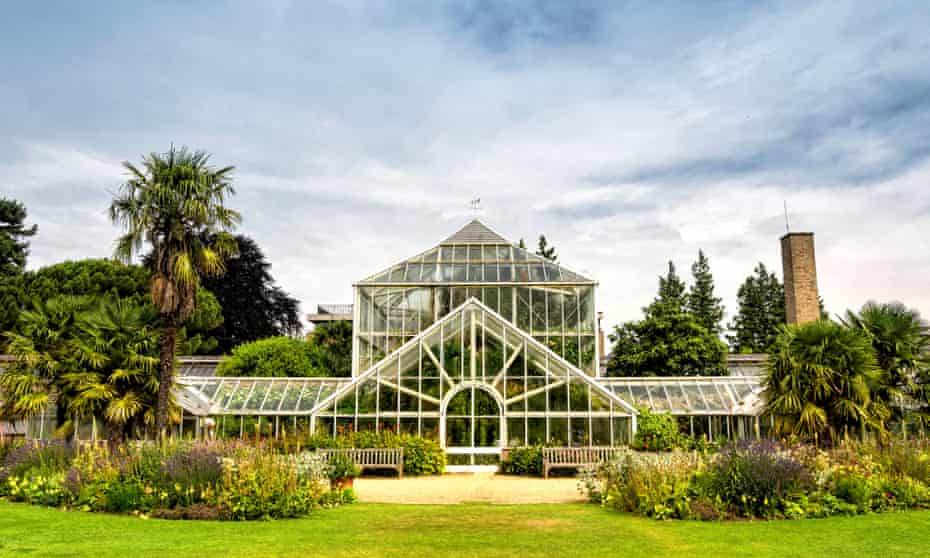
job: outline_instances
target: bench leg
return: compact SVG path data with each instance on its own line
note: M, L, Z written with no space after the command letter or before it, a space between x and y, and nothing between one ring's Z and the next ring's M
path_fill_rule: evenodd
M548 479L549 469L549 465L547 464L545 465L544 466L544 479Z

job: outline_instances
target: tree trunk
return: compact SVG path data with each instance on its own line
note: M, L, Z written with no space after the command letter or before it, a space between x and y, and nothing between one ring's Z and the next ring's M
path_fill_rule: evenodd
M167 433L166 429L168 416L168 407L170 390L173 384L174 376L174 367L177 331L177 326L173 318L163 317L159 341L160 347L159 384L155 422L155 434L158 441L162 441Z

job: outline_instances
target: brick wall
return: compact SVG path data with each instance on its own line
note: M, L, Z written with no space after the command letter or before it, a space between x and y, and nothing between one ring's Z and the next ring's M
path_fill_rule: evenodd
M782 259L787 323L792 324L802 323L819 319L820 315L813 233L789 233L781 238Z

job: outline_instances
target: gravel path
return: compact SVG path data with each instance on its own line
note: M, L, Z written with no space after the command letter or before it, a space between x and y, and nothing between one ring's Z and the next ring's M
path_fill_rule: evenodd
M355 489L360 501L369 503L432 504L457 504L474 502L508 504L552 503L576 502L585 500L577 489L577 479L570 478L541 479L498 475L490 473L450 474L433 477L411 477L400 479L368 477L355 479Z

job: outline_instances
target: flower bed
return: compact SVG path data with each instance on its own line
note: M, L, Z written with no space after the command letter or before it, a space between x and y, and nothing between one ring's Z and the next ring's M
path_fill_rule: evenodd
M23 443L7 450L0 469L0 495L12 500L42 505L121 513L135 513L170 518L245 520L297 517L309 514L314 508L354 501L352 491L330 493L327 467L319 457L310 453L282 455L267 447L225 442L152 444L138 443L109 448L102 445L77 445L61 441Z
M614 460L580 472L579 488L591 501L620 510L658 519L696 519L709 520L742 518L793 519L930 507L930 446L926 443L895 442L885 446L854 444L828 451L806 446L788 446L768 440L725 446L719 453L709 454L697 452L641 453L629 451Z

